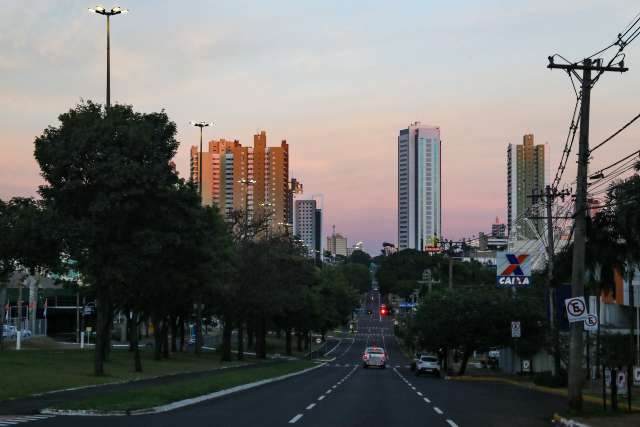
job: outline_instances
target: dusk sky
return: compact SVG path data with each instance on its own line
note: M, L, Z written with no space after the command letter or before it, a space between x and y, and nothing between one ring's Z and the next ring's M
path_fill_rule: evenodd
M189 146L198 142L198 131L188 125L190 120L214 121L216 126L204 131L207 138L237 139L249 146L255 131L266 130L270 146L286 138L290 145L291 175L304 183L305 197L322 192L325 200L325 234L330 233L332 224L353 243L362 239L368 252L378 254L382 241L396 242L397 132L413 121L440 126L443 149L443 225L445 238L458 238L489 230L496 216L506 220L506 150L508 142L521 143L523 133L534 133L537 143L550 143L552 176L557 167L575 99L566 73L546 69L547 57L555 52L576 61L606 46L638 13L638 0L434 1L311 1L194 1L124 0L116 5L131 9L129 14L112 19L112 102L132 104L138 112L166 111L178 127L181 145L175 161L182 176L187 176ZM86 11L96 3L77 0L1 0L0 27L0 198L35 195L41 180L33 154L33 140L47 125L58 125L57 116L84 99L105 102L105 19ZM600 80L592 94L591 142L596 144L640 112L640 42L626 49L627 74L609 73ZM592 171L638 149L640 126L634 126L593 155ZM574 180L576 156L572 153L565 177Z

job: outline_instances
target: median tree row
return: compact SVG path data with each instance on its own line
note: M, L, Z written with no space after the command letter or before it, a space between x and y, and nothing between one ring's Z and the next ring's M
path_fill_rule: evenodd
M78 272L83 292L96 300L96 344L94 370L96 375L103 375L111 346L111 327L115 313L124 313L128 321L128 337L136 371L142 371L138 342L139 325L144 321L153 324L155 358L160 359L185 348L185 330L190 321L196 324L196 353L202 349L200 320L214 316L223 322L221 353L222 360L231 360L232 330L238 331L238 357L242 359L244 338L260 358L266 357L266 336L269 330L284 331L289 355L294 336L300 349L312 330L322 333L346 321L357 303L357 292L340 267L318 268L305 254L305 249L293 236L271 232L267 218L250 218L243 212L232 213L226 220L215 207L202 206L195 184L179 177L172 162L177 150L176 126L164 112L143 114L126 105L114 105L107 111L99 104L88 101L59 116L60 126L47 128L35 141L35 154L44 182L39 189L40 199L16 198L0 203L0 309L4 310L7 282L17 269L33 275L64 274L71 268ZM0 311L0 322L6 317Z

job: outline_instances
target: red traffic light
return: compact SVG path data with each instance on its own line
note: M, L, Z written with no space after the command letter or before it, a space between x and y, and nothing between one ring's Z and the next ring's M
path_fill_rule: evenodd
M385 316L387 313L387 309L385 307L381 307L380 310L380 315Z

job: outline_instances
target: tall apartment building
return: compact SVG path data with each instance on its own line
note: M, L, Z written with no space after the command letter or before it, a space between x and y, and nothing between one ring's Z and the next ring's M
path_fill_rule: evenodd
M288 217L286 222L290 224L294 224L295 220L294 215L295 210L294 205L294 199L296 194L303 194L303 185L300 181L293 177L292 177L289 183L287 199L288 208L287 209Z
M294 211L294 235L299 237L307 248L309 256L318 259L321 255L321 241L322 219L322 210L318 209L316 200L296 200Z
M507 152L507 181L508 203L508 220L507 229L509 234L513 233L516 220L527 211L533 203L531 195L542 193L549 182L550 164L549 148L548 144L534 144L534 134L524 134L522 144L509 144ZM543 233L542 219L532 220L538 233ZM528 228L521 231L526 238L536 239L535 233Z
M440 127L423 126L418 121L399 131L398 140L398 246L399 250L410 248L422 250L436 235L439 239L442 235L441 196L441 165L442 161Z
M238 140L230 141L224 139L209 141L208 151L202 153L202 165L199 165L199 153L196 146L191 147L190 171L192 180L198 184L200 174L202 174L202 204L207 205L217 205L226 216L233 210L248 210L250 216L269 214L271 223L275 226L286 224L289 217L288 191L289 185L289 163L288 144L284 139L279 146L267 147L266 132L255 134L253 147L243 147ZM255 184L246 184L251 180L255 180Z
M347 246L348 246L346 237L339 233L335 233L335 225L334 230L331 236L327 236L327 250L333 255L340 255L346 257L348 256Z

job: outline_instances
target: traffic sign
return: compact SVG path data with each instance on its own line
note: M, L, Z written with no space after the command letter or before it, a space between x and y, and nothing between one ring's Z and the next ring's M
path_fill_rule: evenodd
M584 321L584 330L587 331L596 331L598 328L598 316L594 314L587 314L587 318Z
M531 286L531 259L528 254L521 254L502 252L496 253L496 280L498 288L527 288Z
M565 299L565 305L568 317L568 321L571 323L576 322L587 320L588 313L587 312L586 305L584 297L575 297L571 298Z
M512 321L511 324L511 334L512 338L520 338L521 336L521 325L519 321Z
M619 371L616 376L616 384L618 392L618 394L626 394L627 390L627 379L626 372L624 371Z
M636 385L640 385L640 367L635 367L633 368L634 378L634 384Z
M522 371L525 372L531 372L531 364L530 360L523 360L522 363Z
M316 338L315 342L317 343L315 344L320 344L322 340L320 339L322 338Z

